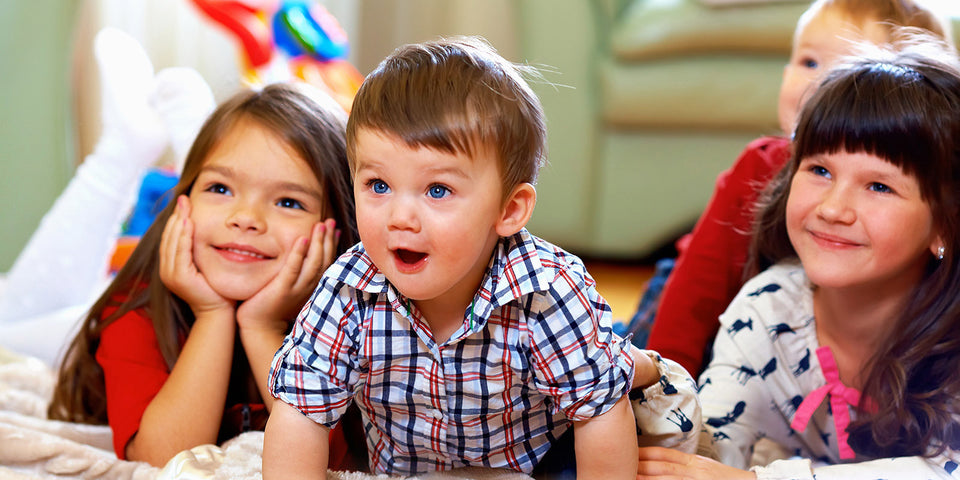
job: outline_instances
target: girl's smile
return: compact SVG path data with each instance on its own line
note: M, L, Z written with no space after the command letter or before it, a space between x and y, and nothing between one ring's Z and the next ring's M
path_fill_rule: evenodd
M267 255L254 248L236 244L223 244L225 245L211 246L215 249L227 260L240 263L256 262L273 259L274 257Z
M838 236L831 235L820 231L808 231L815 242L824 248L831 249L838 249L853 248L863 246L861 243Z

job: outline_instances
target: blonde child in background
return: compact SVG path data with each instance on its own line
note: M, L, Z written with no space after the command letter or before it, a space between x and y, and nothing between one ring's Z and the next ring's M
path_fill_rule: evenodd
M949 42L951 38L949 20L913 0L816 0L804 13L797 23L789 64L785 67L780 92L778 112L783 135L762 137L749 144L731 168L718 176L714 194L692 233L680 242L684 245L660 297L647 346L678 362L695 376L705 367L711 343L719 327L718 318L747 279L744 275L753 216L753 204L762 188L788 160L790 155L790 140L798 111L819 77L841 57L851 52L856 42L868 42L880 45L888 44L896 39L897 25L924 29Z
M693 427L700 415L689 374L651 352L631 352L630 342L612 333L610 310L579 259L530 234L524 227L537 201L533 184L543 160L545 124L540 103L521 76L522 68L503 59L487 43L470 37L401 46L368 75L356 97L346 131L361 243L339 258L328 271L275 358L269 384L277 399L264 436L264 478L324 477L328 463L327 431L336 425L346 407L355 401L362 410L372 471L406 475L471 466L532 472L559 436L573 426L577 473L580 478L632 478L636 475L637 425L658 444L672 446L697 440ZM627 395L633 386L637 418L636 422Z
M789 164L771 183L759 208L750 258L763 272L748 281L721 318L712 361L700 379L705 426L722 463L665 449L641 449L641 478L736 479L793 479L960 478L960 254L960 64L953 49L926 39L895 53L867 55L830 73L802 110L793 142L794 154ZM795 457L747 470L755 443L763 437L774 441Z
M262 428L273 400L265 386L270 362L291 322L334 257L356 241L354 210L344 139L346 115L333 100L294 86L275 84L258 91L242 91L217 108L200 130L187 159L173 198L140 241L133 254L89 312L67 352L49 412L51 418L84 423L110 423L117 457L161 466L177 453L201 444L213 444L247 430Z

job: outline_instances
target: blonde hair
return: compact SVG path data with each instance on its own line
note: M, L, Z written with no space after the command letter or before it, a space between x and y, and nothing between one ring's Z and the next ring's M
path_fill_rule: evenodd
M949 18L934 11L921 1L915 0L815 0L801 17L798 26L804 25L826 10L841 14L854 24L862 27L871 22L876 22L885 31L888 43L893 43L900 39L902 27L911 27L924 30L953 46L952 30ZM797 34L802 30L798 27Z
M368 75L355 97L347 127L347 148L352 170L355 170L357 133L361 127L397 136L411 147L424 147L452 153L463 153L472 157L477 149L490 148L497 154L504 195L523 182L535 183L544 156L546 132L544 116L540 101L523 78L524 73L537 73L533 68L512 63L503 58L488 43L477 37L457 37L399 47Z

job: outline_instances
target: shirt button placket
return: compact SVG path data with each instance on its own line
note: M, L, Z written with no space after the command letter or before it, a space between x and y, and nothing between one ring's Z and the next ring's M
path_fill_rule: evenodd
M443 365L443 348L438 346L438 356L434 358L433 369L433 378L437 379L437 383L431 391L435 392L436 397L432 399L433 406L433 410L430 412L434 419L434 433L436 434L435 443L437 453L443 456L445 462L449 463L450 455L447 448L447 435L448 429L447 416L444 411L446 406L446 377Z

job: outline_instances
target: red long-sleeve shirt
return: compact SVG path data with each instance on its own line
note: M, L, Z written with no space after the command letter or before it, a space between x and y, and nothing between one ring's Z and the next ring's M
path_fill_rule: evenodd
M143 310L132 310L107 326L102 332L96 358L104 373L108 422L113 432L113 442L117 458L125 459L125 447L137 431L146 408L158 393L169 376L170 372L162 355L152 323ZM243 423L248 423L251 429L262 430L267 416L263 403L247 403L246 416L242 411L244 404L228 399L221 427L221 440L225 440L245 430ZM330 433L330 447L329 464L331 469L365 469L365 452L350 452L344 429L345 423L341 422ZM115 310L108 309L104 316L108 316ZM355 436L362 435L361 431L350 433ZM346 428L360 429L348 424Z
M718 319L744 283L743 272L747 258L754 215L753 206L763 188L790 158L790 142L788 138L767 136L757 139L748 144L732 167L718 176L713 196L691 234L684 237L678 244L680 254L665 286L652 327L647 347L682 364L695 378L704 366L705 355L719 327Z

